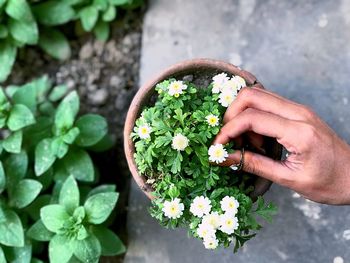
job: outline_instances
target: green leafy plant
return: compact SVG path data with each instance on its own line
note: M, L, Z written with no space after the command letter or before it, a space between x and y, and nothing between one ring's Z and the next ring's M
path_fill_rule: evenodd
M48 78L44 76L25 85L0 88L0 124L2 138L0 142L0 262L32 262L48 253L51 262L98 262L100 255L117 255L125 252L125 247L117 236L107 228L107 220L115 207L118 197L115 185L101 185L93 188L98 183L97 170L88 152L105 150L114 145L108 133L107 121L97 114L87 114L77 117L79 110L79 97L75 91L68 91L67 86L61 85L53 87ZM47 245L49 241L48 252L44 252Z
M93 32L99 40L105 41L109 38L110 32L110 28L109 23L113 21L117 16L118 8L134 8L143 4L143 0L65 0L63 1L51 0L32 1L28 0L0 0L0 82L4 81L11 72L12 67L15 61L18 49L28 45L38 45L47 53L53 57L60 60L64 60L70 57L71 52L68 40L57 27L76 20L78 31Z
M187 227L191 235L202 240L206 249L214 249L220 246L227 247L233 242L236 251L247 241L252 238L261 227L256 218L258 216L270 221L272 215L276 213L275 205L266 203L261 195L255 204L249 195L253 189L254 178L247 174L234 172L237 167L222 167L214 165L225 161L229 153L234 152L232 143L225 145L218 144L210 145L220 129L222 118L227 108L237 95L240 89L246 86L244 79L238 76L228 76L224 72L213 77L213 82L207 87L199 87L190 82L173 79L166 80L156 85L155 90L159 93L154 106L144 108L140 117L136 121L134 131L131 135L135 143L136 152L134 156L139 172L146 176L148 185L153 186L155 199L152 203L150 214L166 227Z

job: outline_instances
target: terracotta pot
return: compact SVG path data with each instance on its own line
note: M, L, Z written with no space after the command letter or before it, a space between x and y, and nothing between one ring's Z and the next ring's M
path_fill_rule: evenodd
M135 149L134 144L130 136L134 128L136 119L139 117L144 106L148 104L151 97L156 93L154 89L157 83L169 78L172 77L179 79L183 78L184 76L193 75L193 79L195 80L197 76L202 76L205 74L212 76L218 73L225 72L232 75L239 75L245 79L247 86L254 86L263 88L262 84L258 82L255 76L250 73L239 68L231 64L221 61L209 59L193 59L176 64L166 69L141 87L135 96L130 106L127 116L124 129L124 149L128 164L130 170L134 179L143 192L151 199L153 198L152 193L152 187L146 184L146 177L139 173L133 156L134 156ZM280 159L282 152L282 146L273 139L271 138L265 138L264 148L266 153L266 155L274 159ZM271 182L265 179L256 176L255 184L255 191L250 195L254 198L265 193L271 187Z

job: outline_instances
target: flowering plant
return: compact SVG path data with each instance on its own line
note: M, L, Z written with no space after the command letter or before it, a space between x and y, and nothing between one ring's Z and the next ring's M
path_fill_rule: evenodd
M233 143L226 145L210 145L214 138L220 129L222 117L226 109L236 97L240 89L246 86L245 80L239 76L229 76L224 72L213 77L211 84L207 87L198 87L191 82L172 79L166 80L156 85L155 89L159 94L153 107L146 107L142 112L141 117L137 119L132 137L135 143L135 153L134 158L140 173L145 175L148 183L153 187L155 199L150 210L152 216L156 218L161 224L167 227L175 227L184 226L188 228L191 235L202 240L206 249L214 249L220 246L227 247L234 241L236 251L260 229L261 225L257 222L256 217L260 216L270 222L271 217L277 210L273 204L266 204L263 198L259 196L256 205L249 195L253 189L253 177L247 174L237 173L229 168L212 165L224 162L232 150Z

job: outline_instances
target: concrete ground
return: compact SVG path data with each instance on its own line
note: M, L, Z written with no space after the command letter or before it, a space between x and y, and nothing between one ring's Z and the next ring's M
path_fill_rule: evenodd
M350 113L349 109L350 87L350 0L259 0L171 0L150 0L143 27L143 43L141 63L141 84L165 67L182 60L191 58L206 57L229 61L255 74L267 88L295 101L309 105L346 140L350 142ZM279 212L273 224L265 224L265 228L236 255L230 249L213 252L205 250L200 242L188 238L185 230L164 230L147 214L148 200L133 184L130 199L128 227L130 242L126 263L148 263L159 262L163 263L224 262L296 262L300 263L350 262L350 207L338 207L322 205L307 201L291 191L275 185L265 197L278 204Z

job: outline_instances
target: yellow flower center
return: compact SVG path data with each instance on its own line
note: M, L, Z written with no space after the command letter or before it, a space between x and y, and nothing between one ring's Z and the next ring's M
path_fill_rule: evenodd
M174 97L178 98L179 97L179 93L175 93Z
M148 133L148 129L146 127L142 127L144 128L141 128L141 133L143 134L147 134Z
M215 157L221 157L223 152L222 151L221 149L217 149L214 154L215 154Z
M234 208L235 206L233 202L230 202L229 205L230 208Z

